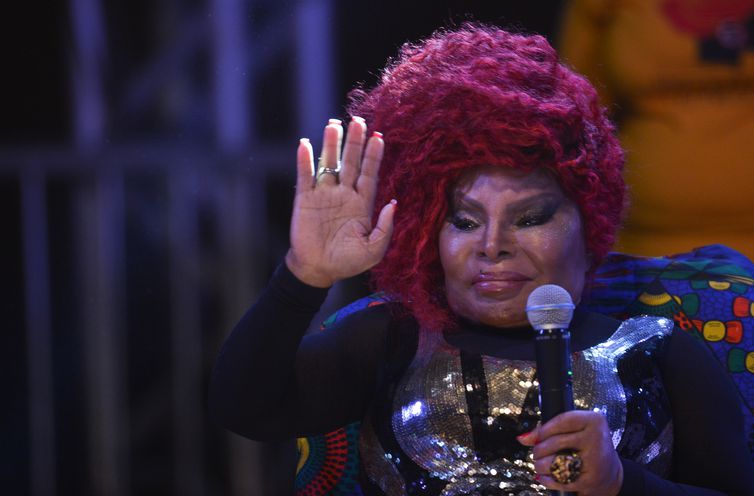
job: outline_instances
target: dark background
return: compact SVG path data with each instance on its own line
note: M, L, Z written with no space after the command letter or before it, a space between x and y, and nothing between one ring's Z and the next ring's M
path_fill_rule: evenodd
M240 64L220 62L213 47L223 26L217 17L228 1L71 0L67 2L11 2L4 5L0 23L2 78L0 129L0 214L3 236L0 280L3 327L0 349L3 407L0 411L0 494L289 494L295 457L290 443L264 445L242 440L213 425L206 415L206 381L219 344L285 253L293 183L293 158L298 136L311 136L315 144L327 117L342 117L346 92L357 83L372 84L384 63L402 43L428 35L437 28L473 19L554 37L561 2L495 2L429 1L348 2L232 1L242 29ZM328 41L331 79L312 73L314 120L302 119L300 37L317 35ZM242 80L240 113L246 119L242 138L222 135L223 110L218 110L218 74L244 72L247 63L251 75ZM79 94L87 61L94 64L102 118L91 118ZM333 290L328 310L367 290L358 279ZM302 33L302 9L315 5L326 14Z

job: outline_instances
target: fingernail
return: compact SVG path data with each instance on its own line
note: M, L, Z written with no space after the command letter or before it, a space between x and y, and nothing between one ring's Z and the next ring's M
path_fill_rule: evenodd
M309 144L310 142L311 141L307 138L300 138L300 143L303 144Z
M372 133L372 137L380 138L381 139L383 138L383 134L379 132L376 131Z
M530 436L532 432L530 432L532 431L521 434L515 438L520 442L521 442L525 440Z
M328 125L332 124L335 125L341 125L342 123L342 121L338 119L332 118L328 120Z
M361 123L365 123L365 121L362 117L356 116L352 116L352 121Z
M398 203L396 199L391 199L390 204L394 205L394 207Z

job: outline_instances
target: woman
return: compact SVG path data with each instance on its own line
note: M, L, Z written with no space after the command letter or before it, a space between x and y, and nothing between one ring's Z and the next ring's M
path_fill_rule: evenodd
M623 155L590 83L558 63L556 54L542 37L512 34L495 28L467 25L456 31L438 33L417 46L405 46L374 89L352 94L352 115L341 156L342 126L334 119L325 127L322 155L315 175L312 146L303 139L298 150L298 176L289 252L262 296L237 325L223 347L211 381L211 406L225 427L255 439L278 439L322 432L361 418L361 485L366 494L546 494L546 488L596 495L635 494L753 494L754 481L735 392L727 377L699 345L663 319L641 318L623 322L577 309L571 324L576 411L566 412L539 426L532 335L524 310L528 295L541 284L559 284L578 304L591 271L609 251L624 204ZM302 337L332 283L371 269L375 286L389 295L390 302L347 316L327 332ZM366 122L383 132L367 137ZM577 453L573 458L557 456L565 448ZM689 363L698 373L688 377ZM566 465L580 460L581 468Z

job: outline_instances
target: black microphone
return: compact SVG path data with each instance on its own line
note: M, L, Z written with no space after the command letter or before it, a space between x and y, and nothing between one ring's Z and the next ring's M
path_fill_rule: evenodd
M560 286L550 284L538 287L528 297L526 310L528 319L535 331L536 368L539 385L539 398L542 424L561 413L574 409L572 387L572 375L570 353L570 333L568 328L572 318L574 306L570 294ZM550 490L551 495L574 495L577 493Z
M572 319L574 306L569 293L560 286L550 284L538 287L528 297L526 310L528 319L535 331L536 362L540 396L540 407L543 424L559 414L573 409L572 380L570 353L570 334L568 327Z

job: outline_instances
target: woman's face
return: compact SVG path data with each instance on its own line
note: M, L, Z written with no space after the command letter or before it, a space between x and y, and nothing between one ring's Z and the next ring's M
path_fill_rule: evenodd
M462 176L452 195L449 217L441 229L439 240L440 257L444 273L447 298L450 307L456 314L476 322L499 327L511 327L527 324L525 309L528 296L537 287L544 284L556 284L566 289L575 302L579 302L589 264L580 214L577 207L564 193L554 177L542 169L529 173L498 167L479 167Z

